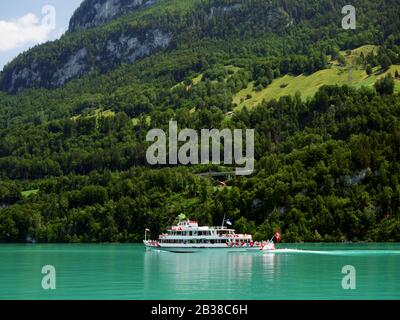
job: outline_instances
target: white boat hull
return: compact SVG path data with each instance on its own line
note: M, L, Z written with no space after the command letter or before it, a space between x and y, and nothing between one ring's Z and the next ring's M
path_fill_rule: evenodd
M193 244L187 245L178 245L180 246L175 245L161 244L156 242L152 242L151 244L146 241L144 241L147 250L156 251L165 251L177 253L191 253L204 251L211 250L215 251L236 252L244 252L271 251L275 250L273 243L271 244L255 246L252 247L248 246L228 246L225 244L203 245L197 245Z

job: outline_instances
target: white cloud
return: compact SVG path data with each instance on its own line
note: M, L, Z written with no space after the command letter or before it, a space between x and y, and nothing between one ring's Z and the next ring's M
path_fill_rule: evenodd
M29 13L19 18L8 21L0 20L0 52L5 51L11 50L29 44L36 44L45 42L49 38L52 28L45 24L41 22L35 14Z

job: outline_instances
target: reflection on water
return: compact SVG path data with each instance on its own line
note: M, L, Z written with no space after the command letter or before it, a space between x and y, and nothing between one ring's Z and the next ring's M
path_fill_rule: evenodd
M215 252L209 251L201 253L185 254L180 254L158 251L146 251L144 257L144 289L148 299L153 299L154 295L166 299L171 298L170 294L174 293L174 298L183 299L193 295L194 290L203 298L208 299L225 298L234 294L237 298L251 299L254 284L272 282L279 270L279 257L272 254L268 254Z

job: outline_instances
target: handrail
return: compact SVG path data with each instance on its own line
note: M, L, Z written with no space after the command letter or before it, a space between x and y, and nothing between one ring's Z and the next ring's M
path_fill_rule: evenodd
M199 226L195 227L189 226L171 226L166 228L168 229L166 230L172 230L174 228L180 228L183 230L179 230L179 231L183 231L184 228L186 230L187 230L199 228L206 227L210 229L220 230L235 231L235 229L228 228L219 226ZM176 231L175 229L174 231Z

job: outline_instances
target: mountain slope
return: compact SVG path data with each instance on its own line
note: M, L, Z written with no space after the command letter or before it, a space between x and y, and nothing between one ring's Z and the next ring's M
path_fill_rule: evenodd
M22 55L5 67L0 77L0 89L10 92L17 92L25 88L40 87L58 87L73 79L89 73L104 73L123 63L131 63L168 46L192 35L197 39L202 37L202 33L212 36L218 32L218 26L224 24L224 20L233 20L229 22L235 24L252 19L255 9L239 1L228 1L227 6L216 1L207 2L198 0L192 1L188 4L182 0L170 0L157 3L151 2L152 6L147 2L134 2L136 10L119 20L113 20L109 24L95 23L100 27L78 32L70 32L57 41L37 47ZM264 19L257 19L257 24L253 26L265 31L275 31L288 24L288 17L281 9L270 4L260 5L262 10L259 14L265 13ZM92 18L91 10L87 11L88 7L95 8L114 4L119 8L125 8L120 14L128 12L126 5L122 7L125 2L91 1L86 0L70 21L73 26L86 25L86 20ZM201 21L200 29L192 24ZM179 10L182 6L186 10ZM116 13L112 17L120 15Z
M289 41L284 50L286 54L301 52L308 55L308 48L312 43L325 42L325 46L332 45L346 46L361 45L368 40L369 42L380 41L377 35L381 32L387 33L396 28L396 24L392 18L398 13L395 0L384 0L382 4L355 0L359 29L355 32L347 32L340 27L342 17L341 10L347 1L342 0L315 0L311 1L275 0L268 1L256 0L251 1L237 0L164 0L160 1L124 0L85 0L71 19L69 32L57 41L36 47L23 54L6 66L0 76L0 90L13 93L29 88L52 88L61 86L71 80L90 74L105 73L125 63L132 63L166 48L170 50L208 39L218 39L226 41L261 37L265 39L278 35L289 37L297 37L297 41ZM263 50L266 55L275 54L267 50ZM384 19L380 20L376 17L384 15Z
M286 241L400 241L400 95L394 91L400 79L385 76L400 65L400 28L398 0L370 0L354 1L358 16L356 30L342 30L341 25L343 0L242 0L164 0L142 7L143 2L131 10L116 10L113 15L90 25L92 13L81 8L73 18L77 29L72 29L58 41L39 46L16 58L0 75L0 174L0 242L25 242L29 239L45 242L133 242L142 240L144 228L151 228L154 237L178 214L184 213L203 224L220 223L225 214L230 217L239 231L254 234L256 239L266 239L279 227ZM253 129L255 133L255 171L252 176L227 178L223 187L216 181L196 174L212 170L231 171L234 167L213 165L156 167L146 163L147 131L156 128L167 130L170 119L176 120L181 128ZM322 85L347 82L353 86ZM104 5L104 0L90 1L86 3ZM374 86L373 81L384 76L384 80ZM304 89L299 96L296 88Z

